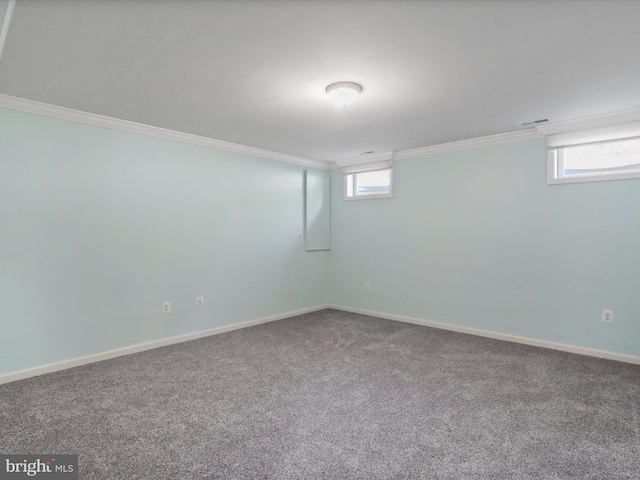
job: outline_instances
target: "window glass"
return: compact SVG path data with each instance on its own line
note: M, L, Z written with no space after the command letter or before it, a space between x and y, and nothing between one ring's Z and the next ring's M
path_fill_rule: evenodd
M549 150L549 165L548 184L554 184L598 181L636 178L640 178L640 136L626 139L619 139L574 145L558 146Z
M388 194L390 191L390 170L381 170L379 171L365 172L355 175L356 179L355 185L356 187L356 195Z
M345 175L345 198L361 198L384 197L390 197L391 193L392 169L383 169L381 170L368 171Z
M609 173L620 173L640 170L640 138L631 139L565 147L564 146L563 171L564 176Z

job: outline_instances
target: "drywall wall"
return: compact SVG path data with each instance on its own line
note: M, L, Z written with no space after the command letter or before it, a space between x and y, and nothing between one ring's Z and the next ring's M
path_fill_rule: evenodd
M332 303L341 306L636 356L640 355L640 302L638 298L640 262L640 180L547 186L546 181L546 148L542 139L400 160L394 168L394 198L344 202L340 171L332 172L332 252L307 252L297 234L304 231L304 168L300 166L19 112L0 108L0 375L89 355ZM615 310L613 326L599 321L602 307ZM172 301L172 313L161 314L162 301ZM205 296L205 309L195 308L195 297ZM365 282L373 285L370 294L364 291Z
M394 172L394 198L344 202L339 171L334 171L332 206L332 247L330 277L330 302L338 306L396 315L635 356L640 353L640 180L630 180L549 186L546 182L546 147L544 138L396 161ZM603 308L615 310L614 324L604 324L599 319ZM364 291L365 282L373 285L370 294Z
M0 374L21 370L109 350L326 304L328 252L305 252L304 240L297 237L304 229L304 167L5 109L0 111ZM172 301L172 313L160 313L163 301ZM196 309L197 296L205 297L205 309Z

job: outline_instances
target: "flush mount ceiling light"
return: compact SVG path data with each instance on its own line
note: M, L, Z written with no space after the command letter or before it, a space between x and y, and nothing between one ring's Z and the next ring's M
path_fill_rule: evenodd
M326 88L326 92L336 104L341 107L347 107L353 102L362 91L362 86L356 83L350 82L338 82L330 85Z

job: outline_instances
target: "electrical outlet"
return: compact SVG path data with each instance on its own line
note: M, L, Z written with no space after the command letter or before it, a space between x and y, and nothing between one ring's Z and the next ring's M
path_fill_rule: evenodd
M199 308L204 308L204 297L197 297L196 300L196 307Z
M614 314L613 310L611 310L603 309L602 312L601 317L601 321L605 323L613 323L614 319Z
M300 240L302 239L302 235L301 233L297 233L297 239Z
M369 283L365 283L365 292L369 293L370 291L371 293L371 284Z
M171 313L171 302L167 301L162 303L162 312L166 314L167 313Z

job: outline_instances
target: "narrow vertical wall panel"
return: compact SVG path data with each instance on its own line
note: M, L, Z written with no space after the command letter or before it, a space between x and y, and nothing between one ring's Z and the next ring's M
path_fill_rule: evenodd
M330 181L330 174L321 172L305 171L305 238L307 251L326 250L330 250L330 198L331 194Z

